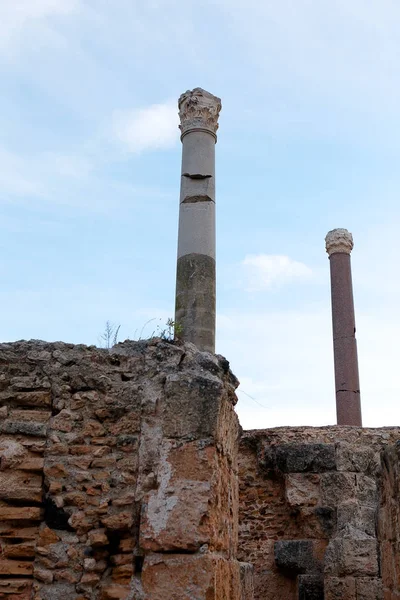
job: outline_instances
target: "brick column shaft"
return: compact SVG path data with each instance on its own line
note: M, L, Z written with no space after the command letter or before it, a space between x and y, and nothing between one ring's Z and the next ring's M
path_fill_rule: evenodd
M326 247L330 260L332 314L336 396L337 424L342 425L362 426L358 364L355 320L350 257L350 253L353 247L352 235L346 229L336 229L329 232L326 237Z

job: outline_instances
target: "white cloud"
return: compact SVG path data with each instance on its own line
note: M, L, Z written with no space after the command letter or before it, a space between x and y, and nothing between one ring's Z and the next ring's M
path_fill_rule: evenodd
M382 134L382 123L389 123L392 131L394 123L398 127L398 105L400 97L400 81L396 58L400 50L398 31L400 23L400 4L393 0L382 0L378 2L366 2L362 0L324 0L317 2L310 0L282 0L278 2L261 2L253 0L244 3L239 0L220 0L232 32L237 38L237 45L242 51L242 58L263 71L263 80L268 82L267 94L260 95L260 88L255 87L254 98L262 102L262 110L257 110L257 130L264 125L271 131L292 135L296 132L335 137L362 129L362 136ZM369 128L364 127L368 117ZM262 34L268 30L268 37ZM372 121L380 126L372 126Z
M60 193L59 189L61 185L65 186L65 181L82 180L86 178L94 167L90 160L83 156L75 156L52 152L42 153L28 156L11 152L0 146L0 189L3 200L9 196L46 197L50 197L53 189L53 195L57 197Z
M40 38L42 44L43 38L54 37L48 22L50 18L69 15L75 13L80 7L80 0L4 0L0 5L0 50L7 51L14 49L19 43L24 42L29 38L30 34L37 34Z
M25 159L20 156L8 151L4 148L0 147L0 185L1 199L5 199L9 195L23 196L27 195L34 196L42 196L44 192L43 186L35 174L33 169L29 168Z
M287 256L283 255L273 255L259 254L257 255L247 255L241 263L245 278L245 284L247 291L261 291L269 288L273 286L280 286L286 283L307 279L312 276L312 270L305 264L294 260Z
M128 149L128 151L135 153L140 153L147 150L162 149L173 147L178 139L178 118L176 102L169 102L162 104L155 104L148 107L129 111L115 111L113 118L113 136Z

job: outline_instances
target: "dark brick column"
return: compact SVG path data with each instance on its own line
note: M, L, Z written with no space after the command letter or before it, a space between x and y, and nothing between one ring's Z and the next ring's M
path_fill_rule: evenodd
M335 376L337 419L337 425L345 425L362 426L357 349L355 333L355 322L350 254L353 247L353 237L346 229L335 229L327 233L326 240L326 250L329 255L330 262L331 284L332 312Z

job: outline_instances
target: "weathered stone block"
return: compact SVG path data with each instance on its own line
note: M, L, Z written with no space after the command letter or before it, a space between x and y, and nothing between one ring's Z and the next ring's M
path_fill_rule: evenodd
M313 543L309 540L283 540L275 542L274 549L275 560L276 566L291 575L308 573L314 566L315 564L313 553Z
M349 500L346 502L338 505L337 512L337 528L339 532L349 526L350 526L369 536L374 537L376 536L376 508L361 504L355 500Z
M171 443L165 442L160 450L160 459L157 477L158 485L157 489L150 491L143 513L140 532L141 546L145 549L154 551L191 550L198 550L202 545L211 543L210 516L212 519L211 492L211 483L214 471L217 467L214 447L201 448L195 443L189 443L182 447L174 448Z
M342 538L338 538L331 540L326 551L325 558L325 571L327 575L339 577L352 576L361 577L365 576L374 577L378 575L378 564L377 541L365 535L362 539Z
M337 523L337 512L335 508L328 506L319 506L314 509L314 513L318 519L323 534L319 537L326 538L326 537L330 538L335 530Z
M357 578L356 582L357 600L383 600L383 589L382 580L378 578Z
M336 506L340 503L356 498L356 486L354 474L338 472L334 472L332 473L323 473L321 476L321 501L324 506Z
M236 476L226 458L209 439L206 444L202 441L190 442L182 445L171 441L164 441L159 448L159 456L155 489L151 489L146 498L142 515L140 534L141 545L145 550L159 551L198 550L204 543L228 556L236 551L238 498Z
M326 577L324 583L324 588L325 600L357 600L357 596L355 578L351 577L340 578L336 577Z
M153 600L191 600L195 599L220 600L241 600L240 573L239 562L226 560L211 554L195 554L191 555L179 554L150 554L145 558L142 576L143 593Z
M336 461L335 448L334 444L329 444L312 443L308 444L282 444L270 450L269 458L266 452L265 461L274 461L277 468L284 473L297 473L306 472L321 473L327 471L331 471L336 469Z
M324 583L322 575L299 575L298 580L298 600L324 600Z
M339 442L336 448L337 470L347 472L357 472L375 475L380 471L380 457L379 453L371 447L360 445L360 443L350 444L346 442Z
M217 423L223 395L223 385L219 378L208 373L191 375L189 373L167 375L165 386L165 397L163 405L163 429L165 437L176 438L197 439L213 437L216 435Z
M377 506L377 486L376 479L363 474L355 474L356 488L356 496L360 503L366 505L376 508Z
M285 483L286 499L291 506L314 506L318 504L320 500L320 478L318 474L312 474L294 473L286 476Z
M240 600L254 600L254 568L252 564L248 563L241 562L239 563L240 573L240 579L241 591Z

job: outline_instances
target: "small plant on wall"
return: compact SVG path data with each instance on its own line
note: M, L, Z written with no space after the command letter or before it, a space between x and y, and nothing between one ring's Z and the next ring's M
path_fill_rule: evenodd
M174 321L172 318L168 318L165 325L157 324L150 335L144 337L143 332L148 324L156 320L157 319L151 319L144 324L137 338L137 330L135 333L134 338L138 341L146 339L159 338L163 340L171 342L180 339L182 332L182 326ZM103 333L99 337L99 346L109 350L119 342L118 338L120 331L121 325L117 325L107 320Z

